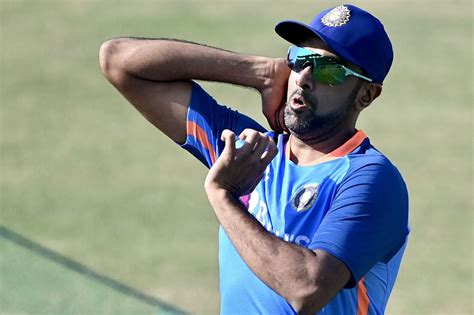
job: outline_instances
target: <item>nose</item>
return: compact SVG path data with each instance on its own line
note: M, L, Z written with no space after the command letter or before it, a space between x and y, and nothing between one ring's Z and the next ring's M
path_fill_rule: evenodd
M312 90L314 87L314 82L312 74L312 69L313 71L312 65L307 65L309 66L304 67L298 74L296 78L296 84L305 90Z

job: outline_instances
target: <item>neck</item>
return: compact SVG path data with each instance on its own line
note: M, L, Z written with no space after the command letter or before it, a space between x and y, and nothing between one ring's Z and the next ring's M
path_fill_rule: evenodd
M329 137L319 137L300 139L295 134L291 134L287 143L290 160L298 165L303 166L315 164L317 160L341 146L353 136L357 131L354 127L349 129L342 129Z

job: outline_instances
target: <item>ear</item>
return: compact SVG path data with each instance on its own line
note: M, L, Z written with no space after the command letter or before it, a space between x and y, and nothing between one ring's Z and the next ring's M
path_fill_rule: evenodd
M381 93L382 91L382 86L381 84L371 83L364 83L361 88L360 88L358 97L355 105L357 110L361 111L368 107Z

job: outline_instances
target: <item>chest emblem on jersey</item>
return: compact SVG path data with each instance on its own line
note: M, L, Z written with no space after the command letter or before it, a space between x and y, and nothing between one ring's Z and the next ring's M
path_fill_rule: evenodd
M318 184L310 184L302 187L295 192L291 198L291 204L292 208L298 212L306 211L311 208L314 204L317 198L318 194Z

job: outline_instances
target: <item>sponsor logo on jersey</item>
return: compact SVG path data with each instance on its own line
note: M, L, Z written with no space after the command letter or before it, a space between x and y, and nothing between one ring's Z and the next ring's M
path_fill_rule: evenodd
M318 184L310 184L302 187L295 192L291 198L291 204L292 208L298 212L306 211L311 208L314 204L317 198L318 194Z
M280 230L273 226L270 218L270 214L269 210L265 201L260 199L260 196L257 190L254 190L250 195L239 198L247 206L248 210L263 227L268 231L283 240L287 242L294 243L304 247L307 247L310 243L310 239L307 235L301 234L291 233L291 231L285 231L285 227L281 227Z

